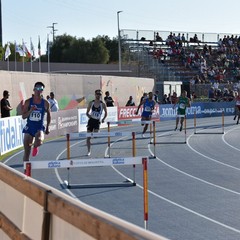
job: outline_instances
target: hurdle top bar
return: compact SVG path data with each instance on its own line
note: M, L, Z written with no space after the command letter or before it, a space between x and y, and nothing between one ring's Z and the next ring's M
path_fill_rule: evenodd
M69 137L74 138L74 137L77 138L95 137L117 137L128 136L132 136L132 132L93 132L85 133L79 132L81 133L68 133L69 135Z
M148 157L142 157L138 156L140 157L131 157L123 158L125 157L106 158L88 159L84 159L64 160L58 160L38 161L28 161L24 162L24 169L26 169L26 166L29 162L31 165L31 169L47 169L64 168L85 167L89 167L108 166L127 165L142 164L144 158L148 160Z
M155 122L152 120L143 121L138 119L136 120L132 119L134 120L127 120L113 121L106 122L109 124L149 124Z

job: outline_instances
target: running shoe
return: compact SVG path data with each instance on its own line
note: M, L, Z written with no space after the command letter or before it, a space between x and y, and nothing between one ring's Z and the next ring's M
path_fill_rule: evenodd
M183 126L181 124L180 129L181 132L183 127Z
M174 131L178 130L177 129L177 127L175 127Z
M32 151L32 155L34 158L37 154L38 156L39 148L38 147L34 147Z
M142 138L145 138L145 136L146 135L142 134Z
M91 151L90 150L87 154L87 156L90 156L91 155Z

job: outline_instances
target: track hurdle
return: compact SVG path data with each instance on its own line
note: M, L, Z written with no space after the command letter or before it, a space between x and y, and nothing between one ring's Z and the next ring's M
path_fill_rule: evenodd
M112 131L111 130L110 125L113 124L131 125L136 124L149 124L150 126L150 144L152 144L153 142L154 147L154 156L149 157L152 158L156 158L156 148L155 150L156 144L156 128L155 121L153 120L147 120L143 121L138 119L136 120L132 119L134 120L127 120L113 121L107 122L108 128L108 132ZM154 140L155 138L155 142ZM152 140L153 138L153 141Z
M67 159L69 160L71 159L70 144L70 137L73 138L77 138L96 137L108 137L108 156L110 159L110 154L111 144L110 137L117 137L132 136L132 156L135 157L136 157L136 143L135 132L93 132L91 133L72 133L66 134L67 140ZM133 177L135 183L135 166L133 163ZM70 180L70 171L68 171L68 183ZM70 170L69 168L68 170Z
M144 226L146 230L148 227L148 170L147 166L148 162L148 157L140 156L142 157L132 157L124 158L120 157L116 158L89 159L75 159L70 161L68 160L60 160L38 161L28 161L24 162L24 167L25 173L28 177L32 177L32 169L48 169L65 168L88 167L112 166L130 165L137 164L142 165L143 169L143 192ZM76 186L84 188L97 187L109 187L136 186L136 182L130 179L126 179L126 183L112 183L108 184L104 183L82 184L71 184L65 180L64 183L68 188L72 188Z
M195 110L194 113L194 134L224 134L224 124L225 126L224 119L224 111L214 111L214 113L222 113L221 116L221 127L222 131L220 132L197 132L197 115ZM207 113L204 111L202 111L202 113Z
M143 169L146 171L146 166L148 158L140 156L138 157L129 157L123 158L125 157L107 158L85 159L62 160L35 161L28 161L24 162L24 166L25 174L30 177L32 176L32 169L49 169L64 168L69 169L79 167L89 167L112 166L135 165L139 164L143 165ZM135 179L126 178L126 181L119 183L101 183L79 184L73 184L68 180L64 180L64 184L65 184L67 188L84 188L107 187L111 187L132 186L136 186ZM145 178L147 177L147 173L144 171Z
M136 145L134 144L135 138L135 132L111 132L107 131L109 132L100 132L82 133L70 133L66 134L67 142L67 158L70 159L70 138L76 138L99 137L107 137L108 139L108 157L111 157L111 141L110 137L117 137L132 136L132 152L137 151L133 149Z
M171 141L163 142L165 141L159 142L157 142L156 139L156 129L155 122L153 122L153 141L149 142L154 145L154 156L156 156L155 152L156 146L156 144L186 144L187 142L187 119L185 114L184 118L183 127L184 137L184 141ZM173 135L175 134L170 134Z

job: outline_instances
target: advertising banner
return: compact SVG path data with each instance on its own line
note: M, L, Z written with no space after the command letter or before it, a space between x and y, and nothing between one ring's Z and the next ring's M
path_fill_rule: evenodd
M16 149L22 146L23 146L23 137L22 130L25 123L21 116L17 116L15 117L1 118L0 121L0 154L2 155L6 153Z
M107 128L107 122L113 122L118 121L118 116L117 111L118 113L118 108L116 107L108 107L107 110L108 114L106 120L105 118L105 122L100 125L100 128ZM87 118L86 114L86 110L88 109L78 109L79 122L78 125L78 132L87 131L88 116ZM116 126L116 124L111 124L111 126ZM104 112L102 115L103 118L104 114Z
M118 110L118 119L119 121L124 120L128 120L139 119L140 121L143 109L141 106L137 115L134 113L136 112L138 107L136 106L129 106L127 107L119 107ZM156 105L153 112L152 116L152 120L159 121L160 121L159 105Z
M187 108L186 113L187 117L190 118L194 118L194 114L196 111L196 116L200 118L208 117L221 116L223 111L225 116L233 115L234 113L234 109L235 103L233 102L208 102L206 103L193 103L192 102L191 107ZM176 108L173 108L173 104L162 104L160 107L160 117L161 121L168 120L172 120L176 118L177 112L177 105Z
M52 112L51 115L50 133L47 135L45 135L45 139L61 136L65 135L68 133L73 132L77 132L78 130L78 117L77 112L78 114L78 109L71 109L69 110L60 111L56 112ZM45 118L44 124L46 127L46 120Z

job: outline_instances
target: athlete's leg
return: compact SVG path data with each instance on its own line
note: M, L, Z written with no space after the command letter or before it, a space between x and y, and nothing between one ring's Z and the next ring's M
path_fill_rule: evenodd
M23 143L24 147L24 150L23 161L29 161L31 150L31 149L33 142L34 137L27 133L25 133L24 136L24 145Z
M42 145L44 140L44 134L42 130L41 131L39 130L35 135L34 148L36 148Z
M92 152L91 151L91 137L87 137L86 142L88 153ZM86 132L90 133L92 131L89 130Z
M180 131L182 131L184 119L184 117L181 117L180 124L181 124L180 129Z
M144 126L142 134L143 134L147 131L148 127L149 124L145 124L145 126Z
M177 116L176 119L176 125L175 129L176 131L178 126L179 120L179 116Z

